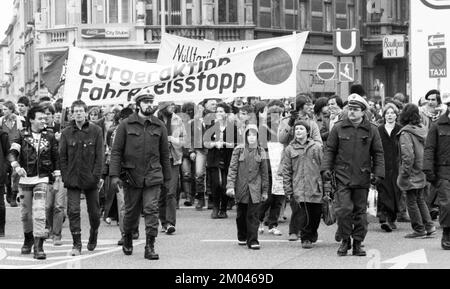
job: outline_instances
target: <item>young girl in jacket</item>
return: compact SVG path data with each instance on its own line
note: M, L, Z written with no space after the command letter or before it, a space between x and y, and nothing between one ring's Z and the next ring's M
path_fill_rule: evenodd
M318 236L317 232L320 222L322 211L323 184L320 174L320 168L323 154L321 145L310 139L310 128L308 123L304 121L297 121L294 126L294 139L286 149L282 165L283 187L286 195L290 197L292 213L289 229L291 234L296 234L299 230L303 248L308 249L313 248L313 243L317 242Z
M247 245L250 249L259 250L260 246L258 240L258 230L259 224L258 211L259 205L267 199L269 187L268 170L264 149L259 146L258 139L258 130L256 125L249 125L245 132L245 144L237 146L233 152L227 178L227 196L235 198L237 205L237 216L236 220L238 240L239 244L243 246Z

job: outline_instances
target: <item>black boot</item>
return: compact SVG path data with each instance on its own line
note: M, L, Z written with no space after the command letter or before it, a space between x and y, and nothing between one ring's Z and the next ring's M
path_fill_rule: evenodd
M87 249L90 251L92 251L96 248L97 244L97 242L98 230L94 230L90 229L90 235L89 240L87 245Z
M43 260L47 259L46 258L46 254L44 252L43 248L43 244L45 240L45 238L35 237L34 240L34 249L33 247L34 253L34 259Z
M157 260L159 259L159 255L155 253L154 248L155 241L155 237L153 236L147 235L146 238L145 255L144 254L145 259L153 260Z
M341 244L337 252L338 256L345 256L347 255L347 251L351 248L351 240L349 239L344 239Z
M24 243L21 249L21 254L31 254L31 252L34 242L33 232L29 232L31 233L24 233Z
M217 207L213 207L212 209L211 218L214 219L218 219L219 217L218 215L219 211Z
M133 236L131 233L128 233L124 234L124 242L122 248L123 251L125 255L132 255L133 249Z
M444 229L441 241L441 245L442 249L446 250L450 250L450 228L444 228Z
M73 256L77 256L81 255L82 244L81 239L81 234L79 233L77 234L72 234L73 241L73 245L71 255Z
M353 250L352 255L355 256L366 256L366 252L361 248L361 241L354 240L353 243Z
M124 242L124 235L122 234L121 238L118 242L117 245L119 246L123 246Z

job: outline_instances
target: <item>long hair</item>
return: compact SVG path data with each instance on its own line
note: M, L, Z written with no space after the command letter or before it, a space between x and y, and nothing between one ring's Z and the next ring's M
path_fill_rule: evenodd
M399 121L402 126L405 126L409 124L414 125L418 125L421 123L421 119L418 107L417 105L410 103L405 106L402 111L400 115Z

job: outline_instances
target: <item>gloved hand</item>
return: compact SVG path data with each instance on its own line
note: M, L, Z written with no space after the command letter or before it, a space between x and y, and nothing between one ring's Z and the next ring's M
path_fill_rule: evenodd
M111 180L111 185L114 187L120 188L124 186L123 185L122 179L121 181L119 177L112 177Z
M27 177L27 174L25 169L21 167L17 167L16 166L15 171L20 177Z
M227 189L226 194L228 197L233 198L235 197L235 190L231 188L229 189Z
M299 113L298 111L292 111L291 114L288 125L291 127L293 127L297 119L298 119Z
M330 170L326 170L322 172L322 178L324 182L331 181L332 177L332 174Z
M373 177L371 180L371 184L375 186L377 186L381 183L383 179L381 177L377 176L378 177Z

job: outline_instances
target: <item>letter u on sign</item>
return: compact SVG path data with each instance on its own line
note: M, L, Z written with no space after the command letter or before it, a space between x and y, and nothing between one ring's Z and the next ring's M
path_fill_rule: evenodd
M336 30L334 34L334 56L356 56L360 54L360 34L359 30Z

